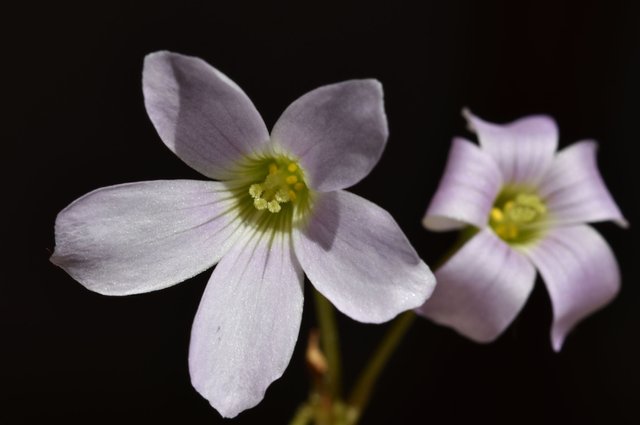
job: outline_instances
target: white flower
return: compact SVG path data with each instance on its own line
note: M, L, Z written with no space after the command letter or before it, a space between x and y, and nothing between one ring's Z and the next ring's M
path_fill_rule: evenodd
M553 349L559 351L567 334L580 320L608 303L618 292L620 281L619 270L613 253L602 237L586 222L613 220L623 226L627 224L601 178L595 161L596 144L591 141L578 142L557 153L558 131L555 122L547 116L530 116L505 125L488 123L465 111L470 126L478 135L480 147L463 139L454 139L444 175L426 213L424 224L429 229L440 231L476 227L477 233L436 272L438 287L419 312L439 323L452 327L460 333L478 342L488 342L498 337L513 320L524 305L533 287L537 268L546 284L553 305L554 319L551 334Z
M303 273L339 310L358 321L378 323L389 320L401 312L421 305L433 290L434 276L416 253L392 217L379 206L343 190L364 178L378 161L387 140L387 126L380 83L374 80L354 80L321 87L306 94L287 107L270 134L252 102L236 84L200 59L166 52L147 55L142 76L146 109L163 142L186 163L214 181L155 181L126 184L99 189L73 202L58 215L56 223L56 248L51 260L89 289L107 295L126 295L158 290L186 280L219 262L210 278L195 319L190 346L189 363L193 386L226 418L258 404L269 384L282 375L290 359L298 336L303 304Z

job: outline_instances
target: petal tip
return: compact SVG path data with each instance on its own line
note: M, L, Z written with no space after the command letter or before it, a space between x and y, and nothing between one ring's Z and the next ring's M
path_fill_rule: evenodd
M424 214L426 215L422 218L421 223L423 227L424 228L428 230L432 230L430 226L431 218L428 214Z
M373 89L378 95L383 96L384 92L383 91L383 86L380 80L373 78L363 78L361 79L355 79L344 81L344 83L354 83L362 86L368 88ZM335 84L340 84L339 82Z
M561 350L564 344L565 338L565 336L557 334L552 333L551 340L552 348L555 353L559 353Z
M480 344L489 344L494 342L505 333L509 326L508 324L505 328L496 333L479 334L473 335L468 335L464 333L458 331L461 335L466 337L470 339L474 342Z
M145 61L148 60L152 59L159 56L164 56L172 54L173 53L167 50L157 50L159 51L154 51L146 54L144 58Z
M54 250L52 254L50 255L49 260L52 264L58 267L62 267L61 266L59 262L59 256L55 250Z
M382 82L376 79L367 79L366 82L370 84L375 92L381 103L383 112L384 112L384 104L383 106L384 98L384 91Z
M168 58L180 56L182 55L166 50L160 50L158 51L150 52L145 55L143 61L143 78L146 70L147 71L153 66L158 62L167 60Z
M453 217L447 217L439 215L427 213L422 221L422 226L426 229L433 232L444 232L461 229L465 226L465 223Z
M477 131L474 125L473 126L473 121L477 119L477 118L468 107L463 107L461 111L462 118L463 117L466 121L468 130L475 133Z
M628 229L630 228L630 224L629 221L625 218L624 217L620 217L620 218L614 221L615 224L624 229Z
M68 274L75 280L82 284L84 287L85 285L72 274L72 270L69 269L65 261L65 257L54 250L53 254L49 257L49 261L55 266L58 267L63 270Z
M351 82L359 84L363 88L372 92L373 98L377 105L376 105L381 118L384 125L383 132L386 138L388 135L388 125L386 113L384 106L384 91L382 82L374 78L367 78L369 79L351 80Z
M203 398L207 400L211 407L215 409L223 418L230 419L234 418L244 411L252 408L259 404L263 399L267 389L251 394L240 394L232 392L225 393L221 398L215 391L209 391L206 383L202 379L198 379L197 375L194 371L190 360L190 373L192 386Z

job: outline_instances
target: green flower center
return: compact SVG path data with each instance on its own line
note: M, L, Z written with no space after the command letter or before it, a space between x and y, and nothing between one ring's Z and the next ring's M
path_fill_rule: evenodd
M232 183L232 189L237 201L238 212L246 223L252 224L262 230L270 229L287 232L291 230L291 227L305 217L311 208L313 193L308 187L305 180L304 171L296 160L283 155L270 155L251 158L247 158L237 171L238 178Z
M547 209L540 197L531 191L507 189L498 196L490 213L489 225L498 236L505 241L511 244L523 244L539 237L542 231L542 225L547 213Z
M297 162L282 158L269 163L267 170L267 175L261 183L255 183L250 186L248 192L253 199L253 204L256 209L261 210L267 210L271 213L279 213L282 209L282 204L290 203L296 207L300 199L307 197L308 191L300 168Z

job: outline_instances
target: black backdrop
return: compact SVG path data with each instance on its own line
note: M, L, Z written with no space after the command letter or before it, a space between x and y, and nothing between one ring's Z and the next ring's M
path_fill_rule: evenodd
M234 79L250 96L270 127L290 101L318 86L351 78L374 77L383 82L391 135L383 158L368 178L351 189L390 210L426 262L431 264L447 249L453 235L428 233L419 222L440 178L452 135L467 135L459 110L466 105L488 121L505 122L530 113L550 113L560 123L561 147L585 137L600 141L599 163L606 182L632 225L626 232L609 223L597 225L615 251L622 270L623 288L615 302L583 322L569 337L561 354L552 352L549 340L552 307L540 281L518 319L496 343L480 346L428 321L418 321L392 360L363 423L368 424L407 423L638 423L640 393L637 247L637 155L640 82L640 14L627 3L582 1L571 5L557 1L505 2L426 2L420 7L397 1L381 5L325 2L281 4L226 2L109 2L86 5L30 4L3 11L3 101L9 109L4 142L3 267L0 300L0 423L149 423L170 420L191 424L225 422L191 387L186 364L190 326L210 271L162 292L113 299L91 293L47 261L54 245L53 224L57 212L78 196L102 186L131 181L201 177L164 148L145 113L141 90L141 65L145 54L162 48L202 57ZM314 320L309 284L300 340L286 374L272 385L261 405L240 415L234 423L286 423L307 392L302 343ZM341 315L346 382L350 383L386 327L358 324Z

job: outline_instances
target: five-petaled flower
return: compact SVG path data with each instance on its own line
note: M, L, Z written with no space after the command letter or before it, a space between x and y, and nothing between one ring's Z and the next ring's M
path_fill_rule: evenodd
M214 181L175 180L132 183L98 189L73 202L58 215L55 228L56 248L51 260L92 291L110 295L126 295L159 290L185 280L217 264L203 295L192 329L189 357L192 384L223 416L232 417L260 402L267 387L284 372L298 336L303 301L303 273L340 310L357 321L378 323L389 320L401 312L421 305L434 289L434 276L389 214L371 202L343 190L365 177L377 162L385 146L388 132L380 82L373 80L353 80L321 87L300 97L285 110L270 134L250 99L235 83L200 59L167 52L155 52L144 59L143 86L146 109L163 142L188 165Z
M491 124L464 110L470 126L478 135L480 146L459 138L454 139L443 177L426 213L423 224L429 229L439 231L453 230L471 226L477 231L436 273L438 285L432 296L418 312L478 342L493 341L511 323L525 303L533 287L537 268L545 283L551 298L554 316L551 334L552 346L556 351L560 350L567 333L583 318L608 303L619 291L620 275L614 255L602 237L590 226L584 223L611 220L622 226L628 225L604 184L596 165L596 143L592 141L578 142L557 153L558 131L555 122L547 116L529 116L506 125Z

